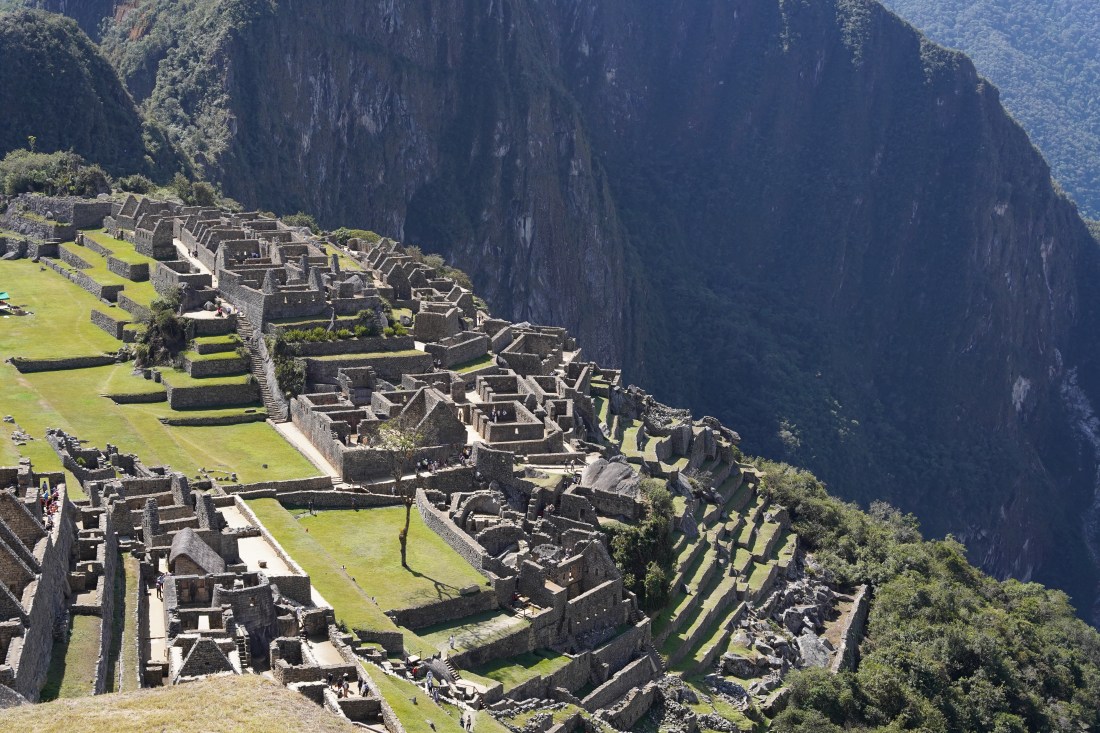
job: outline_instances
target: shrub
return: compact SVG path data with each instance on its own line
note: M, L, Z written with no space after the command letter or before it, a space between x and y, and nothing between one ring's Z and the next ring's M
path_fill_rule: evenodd
M306 227L314 234L318 234L321 230L315 219L312 215L299 211L298 213L283 216L282 220L285 225L296 227Z
M37 153L26 150L14 150L7 154L0 163L0 191L8 195L32 192L38 192L55 195L93 196L111 191L105 172L97 165L87 165L82 157L71 152Z
M141 194L147 194L155 188L155 184L148 177L138 174L120 177L117 182L119 189L126 192Z
M332 232L331 239L341 246L345 246L349 240L353 238L363 240L369 244L373 244L381 240L382 236L372 231L360 229L351 229L342 227Z

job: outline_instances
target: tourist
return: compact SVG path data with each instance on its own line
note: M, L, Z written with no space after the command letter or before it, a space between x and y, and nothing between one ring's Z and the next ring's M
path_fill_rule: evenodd
M456 640L454 634L452 633L449 637L449 646L451 650L455 650L455 644Z
M163 573L157 577L155 585L157 600L163 600L163 588L165 577Z

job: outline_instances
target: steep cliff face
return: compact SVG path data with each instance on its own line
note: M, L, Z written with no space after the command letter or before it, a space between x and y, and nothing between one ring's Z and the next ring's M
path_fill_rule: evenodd
M878 5L865 0L602 0L496 0L491 3L303 1L148 2L121 16L103 42L132 90L227 191L251 207L315 211L326 224L363 225L449 254L503 315L567 324L592 354L615 362L664 400L713 410L743 430L748 449L811 466L839 494L864 501L882 497L920 515L927 530L960 535L988 570L1057 584L1088 608L1097 593L1096 465L1100 431L1091 406L1100 403L1097 333L1097 248L1070 204L1053 190L1046 165L965 57L932 46Z

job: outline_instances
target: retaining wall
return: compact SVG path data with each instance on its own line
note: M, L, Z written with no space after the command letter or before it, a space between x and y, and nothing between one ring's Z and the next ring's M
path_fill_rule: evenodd
M854 671L858 667L859 657L859 646L864 634L869 610L870 596L870 586L864 585L859 587L856 593L853 606L844 624L841 634L841 640L831 666L832 672L847 671Z

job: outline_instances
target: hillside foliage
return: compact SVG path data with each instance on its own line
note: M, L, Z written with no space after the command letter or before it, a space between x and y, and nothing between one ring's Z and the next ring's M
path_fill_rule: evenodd
M821 670L797 672L790 678L792 694L789 707L775 722L775 731L815 733L848 730L990 731L1093 730L1100 728L1100 634L1076 618L1065 594L1036 584L994 580L969 564L963 546L949 537L942 541L921 541L915 519L879 503L867 514L828 495L824 486L811 474L783 464L761 461L764 490L774 502L789 507L794 527L826 571L842 584L870 583L875 590L858 672L833 675Z
M31 137L38 152L71 151L99 164L111 174L146 173L164 178L181 164L157 127L146 123L109 63L72 19L40 11L15 10L0 13L0 108L4 111L0 129L0 154L26 147Z
M883 0L884 4L928 34L934 41L963 50L973 59L980 72L1000 88L1005 106L1023 125L1051 165L1053 174L1086 215L1096 218L1100 212L1100 107L1096 102L1100 81L1100 5L1092 0Z

